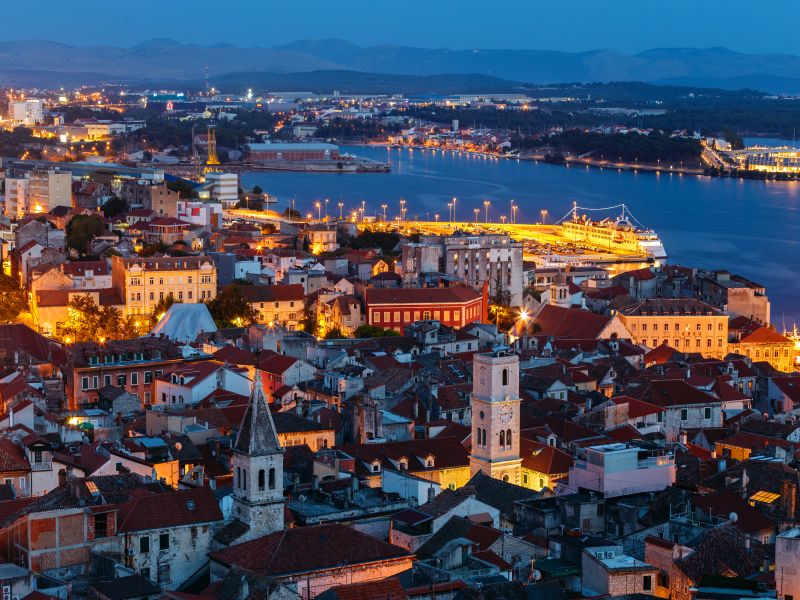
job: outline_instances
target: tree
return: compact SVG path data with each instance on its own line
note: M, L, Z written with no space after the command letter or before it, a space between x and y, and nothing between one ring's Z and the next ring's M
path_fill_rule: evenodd
M252 192L252 193L256 195L260 195L263 193L263 189L258 185L257 185L253 187Z
M343 333L340 328L336 327L327 331L323 339L340 339L346 337Z
M15 279L0 272L0 322L6 323L15 321L20 313L27 310L28 306L26 295L20 287Z
M365 324L360 326L355 330L354 335L355 338L365 338L388 337L399 336L399 334L396 330L389 328L385 329L374 325Z
M127 204L125 200L116 196L113 196L108 199L102 208L103 213L106 218L109 219L120 214L127 212L128 208Z
M172 305L175 301L172 294L169 294L165 297L160 299L154 307L151 314L151 323L154 327L160 319Z
M105 225L101 218L96 215L77 215L70 220L67 224L66 231L66 241L67 247L76 251L79 255L84 256L88 254L89 243L96 237L103 234L106 230Z
M208 309L218 326L221 327L241 326L248 325L254 322L258 319L258 313L252 306L247 298L243 294L239 285L235 284L231 284L221 290L217 297L207 302Z
M68 317L61 329L61 337L70 343L89 341L102 341L106 339L127 339L139 335L134 321L131 317L126 318L118 308L112 306L99 308L91 294L74 297L68 304Z
M177 180L169 181L167 184L168 189L178 193L182 199L194 199L198 197L198 193L194 186L189 181L178 179Z

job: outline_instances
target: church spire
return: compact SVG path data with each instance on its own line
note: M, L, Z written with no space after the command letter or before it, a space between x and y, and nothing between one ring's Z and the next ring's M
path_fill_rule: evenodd
M245 414L242 420L234 446L234 451L251 456L263 456L276 453L281 451L276 429L262 387L262 379L260 370L256 368L253 388Z

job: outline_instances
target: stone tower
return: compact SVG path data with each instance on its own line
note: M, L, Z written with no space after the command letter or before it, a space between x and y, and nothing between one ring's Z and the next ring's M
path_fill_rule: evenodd
M233 448L233 516L250 528L238 541L244 541L266 535L284 529L283 462L283 453L262 387L261 374L257 369L251 396Z
M571 307L571 296L569 290L570 286L565 271L559 271L550 287L550 304L566 308Z
M520 437L519 357L504 348L489 354L476 354L473 361L472 424L472 447L470 457L471 477L480 471L495 478L519 485L521 476Z

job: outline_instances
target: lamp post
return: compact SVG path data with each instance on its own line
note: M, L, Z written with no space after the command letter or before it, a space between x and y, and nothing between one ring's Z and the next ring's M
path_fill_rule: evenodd
M325 200L325 216L326 220L328 216L328 206L329 200L327 197Z
M453 208L453 214L452 221L455 222L456 220L456 210L457 198L455 197L454 196L452 200Z
M487 200L482 204L484 204L485 214L485 223L488 223L488 209L491 203Z
M453 205L451 201L447 206L448 206L448 222L452 222L453 221L452 216L452 209Z
M344 203L339 201L338 206L340 210L340 220L344 219L343 218L343 209Z
M506 216L505 215L501 215L500 219L501 219L502 224L505 225L506 220Z
M542 217L542 224L544 224L546 223L546 219L548 212L546 209L544 209L540 211L540 213Z
M384 203L381 206L383 210L383 216L384 222L386 219L386 212L388 205Z
M515 223L516 225L516 217L517 205L513 205L512 208L512 223Z
M478 217L479 209L477 208L474 209L475 217L475 223L479 222L478 221Z
M316 209L317 207L318 213L318 220L321 220L321 204L318 200L315 204Z
M438 223L439 219L439 214L437 213L433 216L435 216L435 222Z

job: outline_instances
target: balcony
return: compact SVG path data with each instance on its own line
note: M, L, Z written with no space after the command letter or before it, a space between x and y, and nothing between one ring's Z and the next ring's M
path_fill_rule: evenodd
M30 463L32 471L47 471L52 470L52 461L42 461L38 462L32 461Z
M670 455L665 455L661 456L656 456L643 459L637 461L637 469L643 469L665 466L674 466L674 457Z

